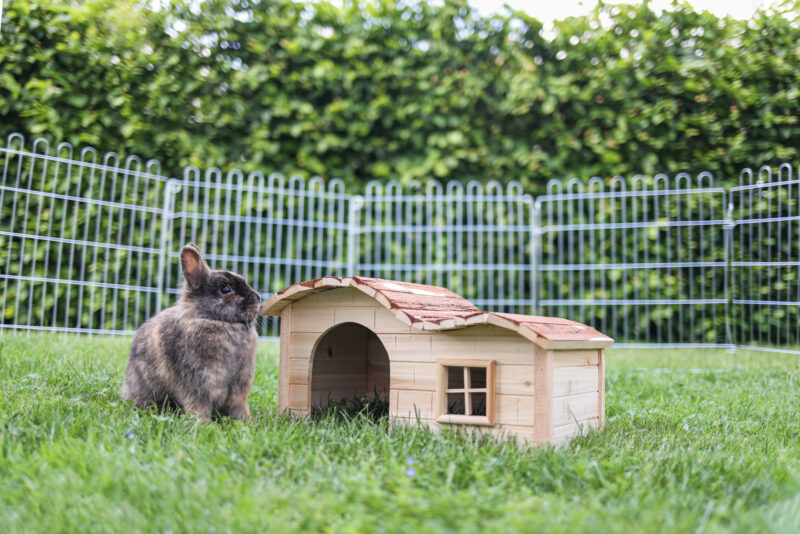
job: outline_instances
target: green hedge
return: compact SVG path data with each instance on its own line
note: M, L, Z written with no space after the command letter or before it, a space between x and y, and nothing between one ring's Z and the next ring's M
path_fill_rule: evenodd
M562 20L552 41L541 37L541 24L522 13L483 18L461 2L449 1L441 7L399 5L386 1L340 8L323 3L308 6L287 1L172 3L159 13L133 2L111 1L14 0L5 7L0 44L0 134L19 133L160 159L165 175L180 177L186 164L343 177L350 192L361 192L368 179L520 180L530 193L542 193L549 178L708 169L727 184L738 182L738 168L796 159L800 142L800 10L788 4L783 12L761 12L751 21L722 20L680 5L658 17L646 7L601 7L590 16ZM35 324L118 329L133 328L156 307L154 293L41 284L24 280L7 282L0 322ZM597 325L622 340L725 342L724 304L704 306L555 306L545 311ZM552 299L719 298L726 294L719 268L687 275L672 269L645 272L543 273L542 298ZM157 263L151 254L95 253L78 245L22 248L20 240L0 236L0 265L5 273L103 283L138 279L146 287ZM602 234L595 249L587 252L574 243L542 242L547 262L724 261L721 233L663 230ZM18 193L7 193L0 202L0 227L5 231L60 236L57 221L67 221L67 238L120 233L132 216L95 207L84 211L39 197L29 203ZM736 340L782 344L800 341L797 308L738 308L733 311ZM739 298L796 295L797 275L790 267L740 267L734 272L733 294ZM734 236L734 258L753 260L746 243L755 243L757 259L792 262L800 226L786 223L768 237L750 233ZM758 213L794 214L795 197L775 190L736 206L744 214L752 202ZM160 204L159 192L131 182L127 191L92 192L103 200ZM696 201L659 207L659 213L677 215L724 208L717 199L701 207ZM46 188L62 195L87 191L88 181L75 174ZM145 223L134 243L156 248L159 220ZM617 217L623 206L608 203L597 219ZM260 285L291 283L276 269ZM386 244L379 257L404 254L396 244ZM266 235L258 256L277 256ZM471 297L476 290L469 278L463 287L447 283ZM320 245L325 236L304 241L307 250ZM567 210L567 216L583 222L585 215ZM519 287L519 299L529 294L524 280Z
M708 170L727 180L735 180L738 167L794 159L800 146L800 11L796 0L781 11L760 12L750 21L725 20L680 4L658 16L646 6L602 6L589 16L559 21L554 39L543 38L540 22L521 12L483 17L462 1L448 0L441 7L384 0L369 3L347 2L340 9L324 2L307 5L291 1L223 0L172 2L159 13L146 9L147 2L108 0L12 0L4 10L0 48L0 135L14 131L160 159L167 173L176 177L189 164L337 176L351 184L370 179L520 179L531 192L540 193L547 178L559 177Z

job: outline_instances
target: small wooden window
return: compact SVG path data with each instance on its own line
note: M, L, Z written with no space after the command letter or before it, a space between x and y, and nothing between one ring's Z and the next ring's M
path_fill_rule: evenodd
M494 378L495 360L481 360L441 358L437 360L439 370L437 386L438 408L437 422L453 424L494 425Z

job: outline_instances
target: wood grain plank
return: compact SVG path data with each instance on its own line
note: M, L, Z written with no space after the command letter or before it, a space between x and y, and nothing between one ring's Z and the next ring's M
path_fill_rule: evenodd
M520 342L524 341L519 335L506 331L504 334L492 337L484 336L475 337L475 356L481 358L490 358L495 360L500 364L510 364L523 363L520 359ZM531 363L532 359L529 359L527 363Z
M518 424L521 425L533 427L535 423L535 398L524 396L519 398L519 402L517 407L518 413Z
M318 293L316 292L307 291L297 296L299 297L290 304L297 310L303 310L310 309L316 307L318 297Z
M311 359L313 351L317 341L320 337L320 333L304 333L292 332L288 337L289 341L288 348L289 357L299 359Z
M431 350L431 341L432 335L427 333L420 333L418 334L398 334L394 335L395 341L395 346L394 353L390 356L393 361L420 362L428 362L433 361Z
M381 306L376 304L375 313L375 320L374 331L380 334L384 333L388 334L395 333L405 333L409 334L413 332L412 327L402 322L396 318L393 312Z
M397 415L398 399L399 395L398 394L399 390L391 387L389 394L389 413L391 418Z
M554 350L553 367L572 367L589 365L596 366L598 362L598 354L597 350Z
M521 396L501 395L499 394L495 396L496 402L495 420L497 424L504 425L515 425L528 426L533 427L534 421L535 399L531 396Z
M553 379L554 397L558 397L578 394L598 391L598 366L581 366L579 367L558 367L553 370Z
M375 326L375 307L359 307L348 307L336 308L334 311L334 323L338 324L350 322L356 323L364 326L374 331Z
M496 386L497 394L504 395L527 395L531 396L534 395L534 367L532 362L528 365L498 364L496 370Z
M414 384L413 389L424 391L435 391L436 389L438 377L438 367L436 363L413 362L414 376Z
M361 292L353 288L337 288L319 292L317 295L316 304L317 307L348 307L357 305L354 298L356 292L362 294Z
M592 392L576 395L557 398L553 401L553 426L560 426L576 422L579 422L598 417L598 397L597 392Z
M556 445L561 445L565 444L571 439L577 436L586 434L590 429L599 427L599 421L597 418L593 418L577 423L572 423L554 427L551 442Z
M311 368L310 369L311 361L308 359L302 359L290 358L288 365L288 375L287 384L303 385L308 385L310 380Z
M353 294L353 301L354 305L361 306L367 306L372 305L378 308L385 309L384 306L378 303L375 298L369 295L358 289L352 288Z
M397 405L396 414L407 417L416 417L418 413L420 418L428 419L433 417L433 409L434 393L426 391L402 390L398 390Z
M528 446L536 443L535 430L532 426L499 425L482 429L481 432L492 434L499 440L503 441L509 439L513 439L520 445L524 445Z
M398 389L415 389L414 382L415 378L414 377L414 362L406 362L392 361L390 369L390 386L392 390Z
M475 344L475 338L468 336L454 336L450 335L446 332L438 332L430 334L431 340L431 354L438 358L444 357L451 358L472 358L476 357Z
M534 416L535 438L537 442L547 442L551 438L553 410L553 353L536 346L534 353L534 378L536 392L535 399L535 411Z
M501 425L506 424L515 425L519 425L518 414L518 406L520 397L505 395L497 395L496 400L495 419L496 423ZM528 399L533 405L533 398L528 398Z
M291 325L292 307L288 306L281 311L279 359L279 384L278 399L279 413L282 413L289 409L290 360L291 338Z
M466 415L448 414L444 414L436 417L436 422L445 425L457 425L466 427L479 426L493 426L493 424L489 418L485 416Z
M297 410L305 412L309 412L309 404L310 400L308 387L303 385L289 385L289 408L293 410Z
M293 309L293 317L292 326L293 332L314 333L320 333L324 332L334 325L334 314L331 312L336 308L320 308L315 305L311 307L298 308L296 303L292 305Z
M601 349L598 352L598 426L603 427L605 420L605 350Z

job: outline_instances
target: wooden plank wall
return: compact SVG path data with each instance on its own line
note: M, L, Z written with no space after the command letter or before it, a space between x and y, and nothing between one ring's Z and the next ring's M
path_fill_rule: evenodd
M321 292L301 299L285 309L282 325L281 372L288 370L287 393L281 408L305 415L313 404L311 390L312 352L321 335L336 324L353 321L374 331L390 357L390 415L398 421L416 423L417 419L424 423L436 426L435 397L437 370L436 358L493 359L497 361L495 427L477 429L497 435L513 434L527 441L533 441L534 413L534 391L533 344L515 333L493 326L479 326L445 332L421 332L402 323L388 310L355 288L341 288ZM383 371L376 368L374 373L379 375ZM284 349L285 341L289 341L289 347ZM290 325L285 333L283 324Z
M604 389L601 382L600 364L603 350L585 350L552 351L553 367L552 371L553 375L552 428L550 440L555 443L560 443L593 427L597 427L601 421Z

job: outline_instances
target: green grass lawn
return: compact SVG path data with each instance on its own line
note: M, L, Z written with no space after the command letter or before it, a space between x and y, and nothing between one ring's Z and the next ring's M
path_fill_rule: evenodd
M34 531L177 532L305 531L352 532L522 532L608 531L621 532L795 532L800 531L800 356L704 351L611 351L607 366L607 429L575 440L567 448L520 449L511 443L376 423L367 418L303 421L277 415L277 345L263 343L250 404L254 421L202 424L185 417L137 411L117 398L131 338L102 338L0 334L0 532ZM406 473L412 458L415 476Z

